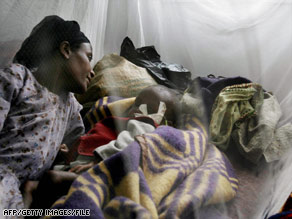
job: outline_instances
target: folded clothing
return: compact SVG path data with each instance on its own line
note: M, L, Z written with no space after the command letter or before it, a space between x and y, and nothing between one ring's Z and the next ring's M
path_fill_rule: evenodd
M245 84L228 86L221 91L216 99L212 109L212 115L209 127L211 142L224 151L228 148L232 131L234 127L250 117L255 117L258 113L263 101L263 91L262 87L258 84L249 83Z
M97 150L99 152L103 151L107 151L108 145L111 144L115 145L112 141L116 140L121 133L130 129L134 135L139 134L136 129L140 126L138 124L143 125L143 127L148 127L147 132L152 126L151 131L155 130L156 125L152 119L147 117L138 117L134 118L126 117L116 117L112 116L104 119L96 123L94 127L88 132L83 136L80 137L80 142L78 148L78 153L81 155L90 156L94 156L94 152L96 148L103 147ZM100 153L101 157L105 158L104 153ZM117 150L113 150L113 152L107 152L111 154ZM132 128L132 124L136 124ZM112 146L116 149L118 148Z
M217 77L209 75L208 77L198 77L194 79L193 80L190 84L188 90L189 93L191 93L199 98L201 98L204 104L207 121L210 121L211 117L212 109L215 100L219 94L224 88L229 86L243 84L248 83L252 83L249 79L242 77L239 76L235 77Z

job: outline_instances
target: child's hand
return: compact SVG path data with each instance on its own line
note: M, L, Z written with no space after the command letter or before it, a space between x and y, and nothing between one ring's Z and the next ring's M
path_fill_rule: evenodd
M62 153L68 153L69 151L69 149L66 144L62 144L61 143L59 152Z
M63 163L65 160L65 163L67 163L66 161L69 153L69 149L66 144L61 144L55 160L53 165L58 165L59 163Z
M77 165L75 166L69 170L69 172L80 173L89 169L95 165L95 162L93 161L87 164L79 165Z

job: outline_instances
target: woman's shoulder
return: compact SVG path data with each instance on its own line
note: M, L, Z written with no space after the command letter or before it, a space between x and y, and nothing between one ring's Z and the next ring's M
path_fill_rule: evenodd
M14 63L10 65L1 69L0 74L0 76L8 79L11 81L15 80L18 81L22 81L29 77L31 77L32 74L30 70L24 66L20 64L18 64Z
M81 111L83 107L82 106L78 101L73 93L69 92L69 98L70 106L74 109L72 110L80 112Z
M11 64L11 65L4 68L0 69L0 98L3 98L7 100L7 101L11 101L12 99L17 97L20 93L24 92L24 91L26 87L28 91L33 89L34 82L32 74L27 68L21 65L17 64Z

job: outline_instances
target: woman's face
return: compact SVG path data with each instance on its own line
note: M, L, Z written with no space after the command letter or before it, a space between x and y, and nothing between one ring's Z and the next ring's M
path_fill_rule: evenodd
M92 48L90 43L82 43L79 48L75 50L71 50L71 53L68 60L66 67L66 75L64 83L66 84L66 86L67 90L71 92L80 94L84 93L87 89L90 81L94 75L94 71L93 73L90 63L90 62L92 58Z

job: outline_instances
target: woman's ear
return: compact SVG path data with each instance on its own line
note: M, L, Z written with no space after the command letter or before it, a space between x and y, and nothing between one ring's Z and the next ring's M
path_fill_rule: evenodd
M69 59L71 52L71 50L70 45L68 41L65 41L61 42L61 43L59 48L62 55L65 59Z

